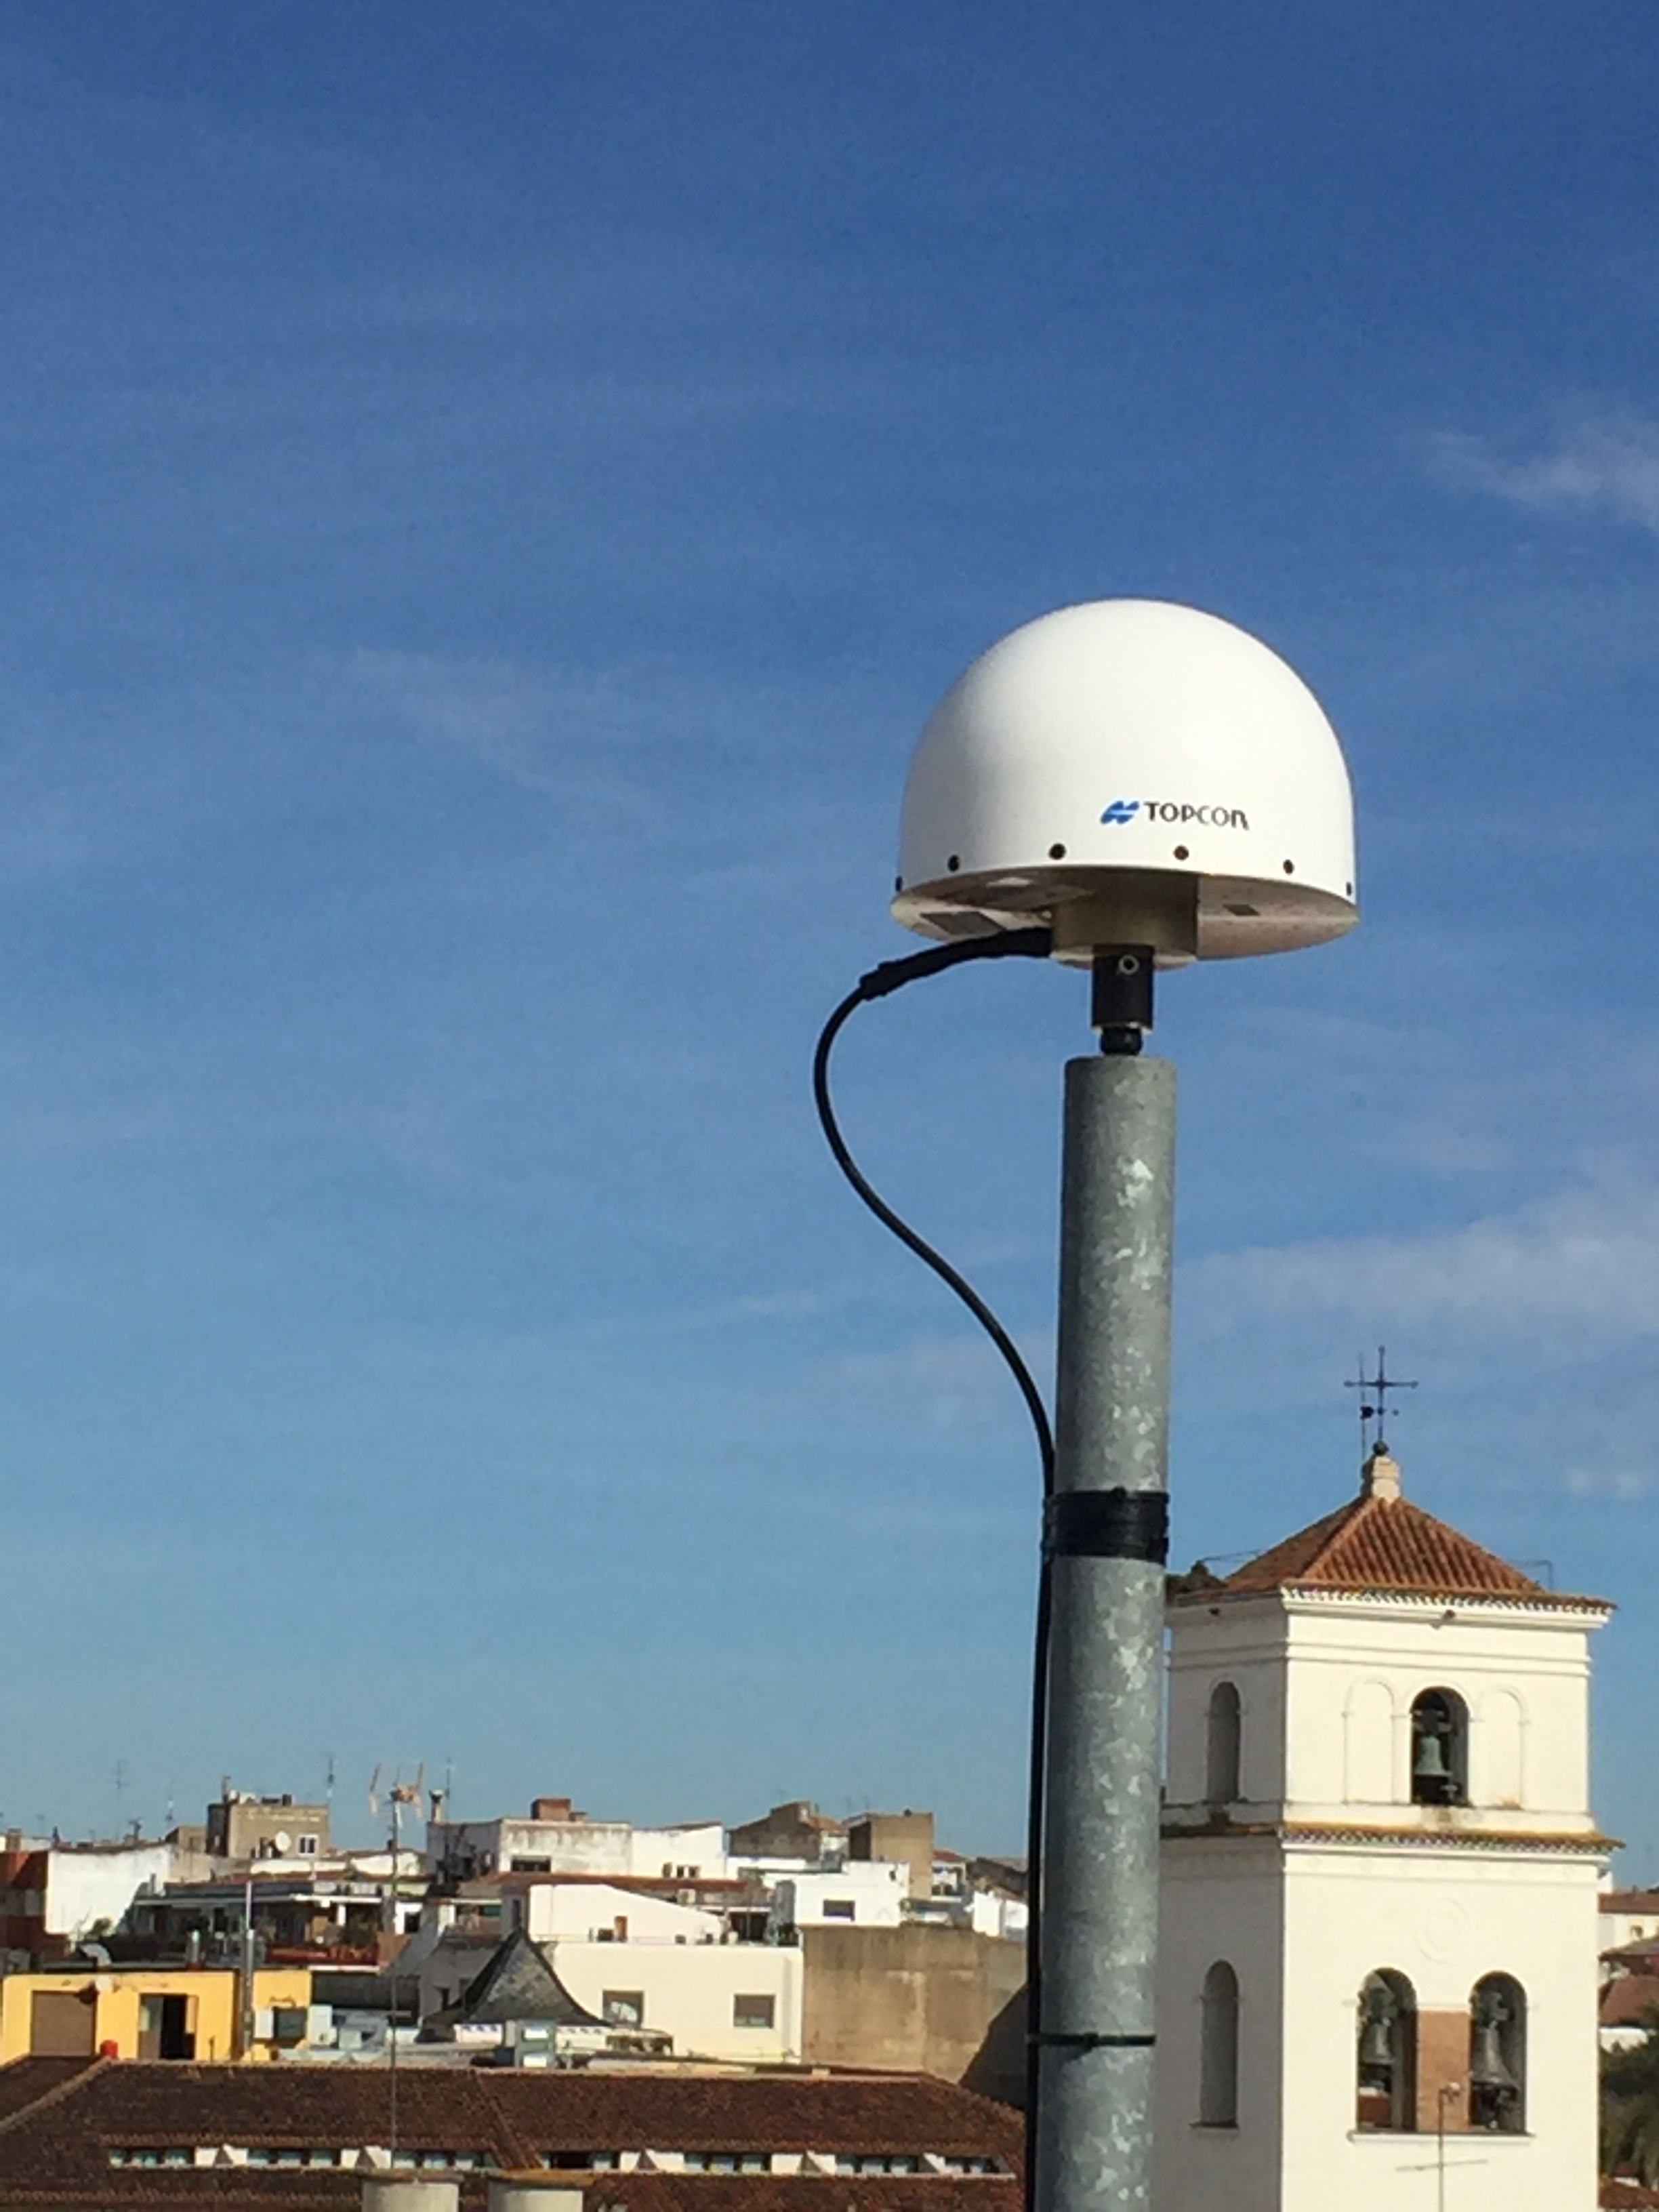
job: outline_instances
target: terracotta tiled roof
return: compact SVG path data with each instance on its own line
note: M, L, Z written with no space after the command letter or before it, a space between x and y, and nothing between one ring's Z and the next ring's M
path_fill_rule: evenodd
M1404 1498L1398 1490L1398 1470L1391 1461L1372 1455L1359 1497L1260 1554L1206 1592L1196 1590L1174 1601L1193 1603L1219 1595L1239 1595L1291 1589L1407 1594L1449 1600L1505 1598L1535 1605L1583 1606L1585 1599L1559 1595Z
M592 2178L605 2203L629 2212L1006 2212L1017 2185L1021 2124L1012 2111L965 2090L924 2076L545 2072L416 2065L399 2070L398 2143L404 2150L472 2154L494 2168L526 2170L596 2150L789 2151L996 2158L1006 2176L673 2176L613 2171ZM0 2071L0 2203L164 2207L272 2204L296 2212L356 2204L362 2177L351 2168L174 2167L112 2164L111 2150L227 2144L270 2150L353 2148L386 2142L388 2083L385 2069L320 2065L241 2066L176 2063L78 2062L78 2074L55 2062L23 2060ZM462 2173L465 2204L482 2204L483 2173Z
M0 2067L0 2123L51 2094L65 2087L98 2063L85 2057L26 2057Z
M1602 2027L1642 2024L1647 2016L1659 2008L1659 1973L1630 1973L1613 1979L1601 1991L1598 2021Z
M1601 1911L1628 1915L1638 1912L1659 1913L1659 1887L1644 1889L1617 1890L1601 1893L1598 1899Z
M1659 1973L1659 1937L1638 1940L1626 1945L1604 1951L1600 1954L1603 1962L1626 1972L1646 1972Z

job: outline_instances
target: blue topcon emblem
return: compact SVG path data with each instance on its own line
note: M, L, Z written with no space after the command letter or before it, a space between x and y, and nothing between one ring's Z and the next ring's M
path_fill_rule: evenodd
M1141 802L1137 799L1115 799L1104 809L1100 818L1103 823L1121 825L1132 821L1140 810Z

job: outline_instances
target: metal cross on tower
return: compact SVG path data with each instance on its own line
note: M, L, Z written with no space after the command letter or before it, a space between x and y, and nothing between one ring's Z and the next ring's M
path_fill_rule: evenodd
M1376 1374L1366 1376L1363 1354L1357 1362L1358 1377L1345 1382L1345 1387L1362 1392L1358 1408L1362 1428L1362 1445L1368 1454L1372 1445L1370 1423L1376 1422L1376 1448L1387 1449L1382 1425L1387 1418L1389 1393L1417 1389L1418 1382L1389 1376L1387 1372L1385 1347L1378 1346Z

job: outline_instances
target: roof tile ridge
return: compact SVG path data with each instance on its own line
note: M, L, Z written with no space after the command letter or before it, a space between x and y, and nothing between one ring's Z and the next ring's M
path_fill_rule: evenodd
M514 2171L526 2171L536 2166L536 2155L527 2139L524 2137L502 2093L506 2082L490 2079L489 2069L472 2069L475 2088L480 2093L487 2112L493 2115L501 2131L501 2148L508 2154L501 2162Z
M1517 1586L1512 1595L1546 1593L1546 1587L1501 1553L1412 1500L1403 1498L1399 1502L1409 1505L1419 1520L1462 1549L1499 1567Z
M1323 1556L1328 1546L1340 1535L1352 1520L1357 1507L1366 1501L1358 1495L1262 1549L1223 1578L1223 1586L1244 1584L1244 1578L1267 1567L1273 1560L1316 1533L1320 1539L1311 1557L1314 1561ZM1284 1571L1279 1571L1279 1583L1267 1585L1274 1588L1293 1578Z
M1362 1491L1339 1510L1340 1517L1333 1516L1335 1523L1308 1563L1310 1571L1341 1548L1362 1526L1382 1514L1391 1514L1399 1504L1409 1503L1402 1498L1387 1498Z
M82 2066L17 2111L0 2119L0 2135L4 2133L61 2100L71 2092L79 2088L92 2077L106 2072L114 2062L100 2056L94 2056Z

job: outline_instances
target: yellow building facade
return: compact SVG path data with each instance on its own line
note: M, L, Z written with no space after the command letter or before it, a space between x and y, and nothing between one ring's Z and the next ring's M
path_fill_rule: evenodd
M252 1980L252 2036L243 2036L243 1978L234 1969L214 1966L91 1966L78 1961L73 1967L0 1976L0 2063L27 2055L96 2056L146 2059L267 2060L305 2040L306 2016L311 1996L311 1973L307 1967L257 1968Z

